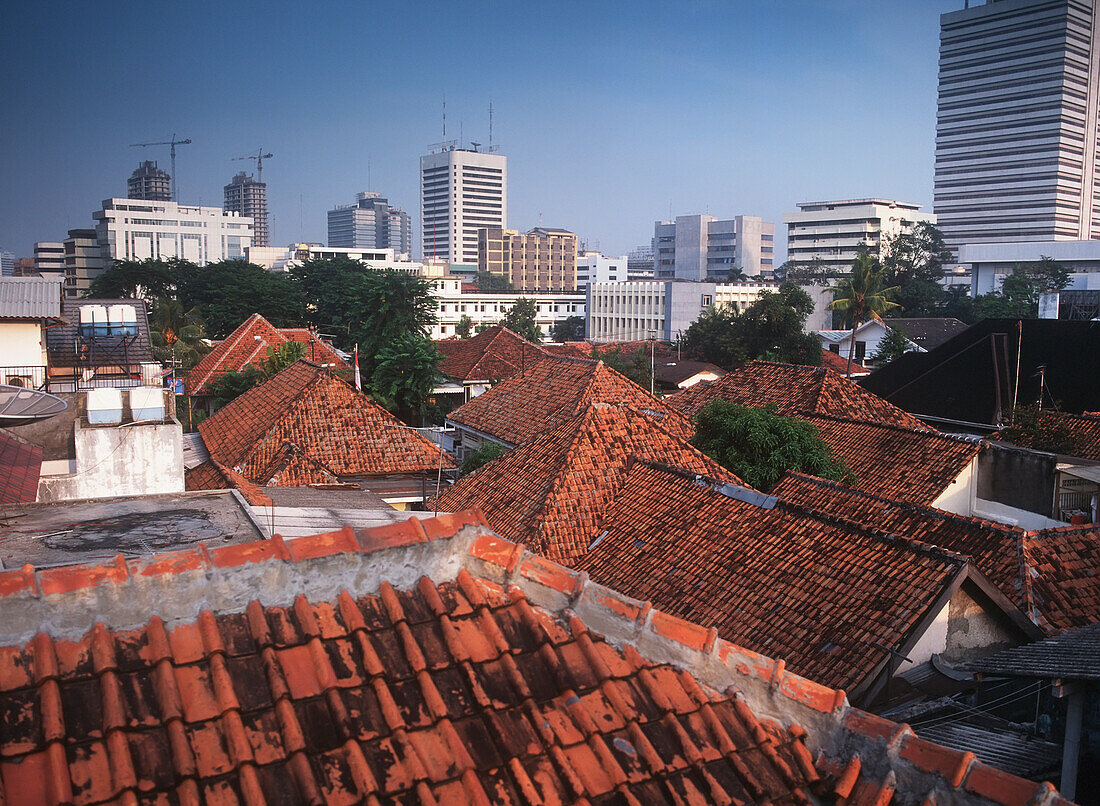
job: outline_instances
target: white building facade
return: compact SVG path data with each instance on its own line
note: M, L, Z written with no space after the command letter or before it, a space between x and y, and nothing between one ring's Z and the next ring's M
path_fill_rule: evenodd
M549 338L552 326L572 316L585 316L586 299L584 293L538 294L486 293L482 292L462 292L462 278L447 276L433 280L433 295L436 300L436 321L431 330L431 338L438 340L456 335L456 329L463 316L469 317L474 327L481 324L492 325L499 324L505 315L520 298L534 300L537 308L536 323L541 329L545 338Z
M584 292L591 282L620 282L628 279L628 256L614 257L607 257L597 252L588 251L576 259L576 283L578 292Z
M643 340L653 338L665 341L675 341L686 331L704 309L713 305L731 305L741 312L766 290L775 290L775 285L723 284L674 280L634 280L622 282L590 283L587 294L586 339L596 342Z
M935 156L934 207L947 244L955 250L963 244L1097 239L1100 235L1096 180L1100 42L1096 28L1100 5L1097 0L1000 0L941 14L939 81Z
M300 243L285 247L250 247L246 249L246 261L272 271L286 271L308 260L319 259L345 258L363 263L365 267L382 270L396 270L423 277L442 277L446 272L447 265L441 261L410 261L406 255L396 254L392 248L378 249L328 247L309 243Z
M507 159L504 155L471 149L459 148L453 142L440 145L440 150L421 157L421 257L441 259L453 264L476 265L478 261L478 229L492 227L507 228Z
M105 263L109 265L111 260L133 260L181 258L200 265L245 257L245 250L252 245L253 219L217 208L183 205L172 202L155 202L122 198L105 199L100 210L93 213L97 240Z
M753 216L740 216L727 220L721 220L709 215L678 216L674 221L655 221L653 243L655 278L722 282L732 270L737 269L750 276L770 273L774 267L774 224Z
M847 273L861 247L877 255L883 240L892 238L911 229L920 221L935 225L937 220L934 214L920 211L920 205L881 198L822 201L798 203L799 212L783 215L783 221L787 227L787 260L800 264L808 264L812 261L819 261L826 269L834 272Z

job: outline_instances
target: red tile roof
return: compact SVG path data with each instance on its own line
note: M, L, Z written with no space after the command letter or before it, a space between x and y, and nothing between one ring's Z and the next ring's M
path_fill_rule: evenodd
M240 372L250 365L258 366L266 356L269 347L277 347L288 342L298 342L306 345L305 359L318 365L332 365L345 370L348 366L330 345L320 339L315 332L302 328L275 328L261 315L253 314L226 338L217 344L185 377L185 392L190 395L209 394L207 384L216 377L230 371Z
M979 453L980 445L977 441L924 429L912 429L895 425L865 422L826 416L812 416L804 418L816 426L823 441L829 445L834 456L842 460L856 477L855 487L881 496L923 505L932 505L959 477Z
M799 677L775 661L723 641L710 631L616 593L498 538L466 514L364 530L200 549L106 566L0 572L0 594L11 606L0 637L0 778L3 793L21 803L592 803L769 803L931 801L958 804L1065 804L1048 784L1037 785L916 737L908 728L851 707L842 693Z
M663 461L687 470L719 476L733 482L739 479L689 444L691 429L678 415L644 412L626 407L598 403L589 405L580 416L524 444L461 479L445 491L435 505L445 512L477 507L486 514L489 524L502 536L529 546L556 562L572 564L582 557L597 533L606 510L620 490L630 457L635 456Z
M1072 526L1029 532L1024 540L1024 555L1030 582L1031 607L1047 621L1054 631L1100 622L1100 525Z
M842 356L826 349L822 349L823 356L822 360L823 366L837 372L844 377L848 377L848 360L846 355ZM853 376L868 375L869 371L863 367L862 363L858 360L853 359L851 366L851 371Z
M587 359L591 357L591 348L584 342L570 342L566 343L544 343L540 345L547 354L558 357L581 358ZM584 345L582 348L576 345Z
M832 369L759 361L752 361L709 384L698 384L667 399L668 403L689 416L693 415L714 398L719 398L744 406L761 406L772 404L781 416L826 415L870 422L886 423L914 429L933 430L908 413L862 388Z
M649 602L675 615L717 630L718 635L756 651L779 657L795 672L862 696L867 695L891 658L882 646L905 653L919 637L921 620L943 607L951 593L968 578L984 590L996 591L963 556L895 533L870 528L781 500L769 508L723 488L721 483L649 463L636 462L621 485L623 490L603 520L597 543L576 565L598 582ZM1020 611L1006 601L1003 606L1016 616L1021 634L1040 635Z
M43 455L43 451L40 446L28 443L0 431L0 504L32 503L36 501Z
M248 391L199 424L199 431L212 458L261 486L301 486L359 477L410 473L437 469L440 461L440 450L429 440L407 427L368 397L316 365L301 360L268 381ZM453 467L453 462L444 455L443 467Z
M1100 413L1075 414L1052 411L1042 411L1039 420L1040 426L1064 430L1079 446L1071 455L1092 461L1100 461ZM1013 444L1031 448L1036 444L1026 434L1012 440Z
M540 346L526 340L503 326L494 326L467 339L455 338L436 341L436 346L443 358L439 366L440 373L459 381L498 382L511 377L536 363L548 354Z
M263 488L247 479L239 473L213 459L210 459L192 468L185 468L185 488L190 491L206 490L237 489L249 504L256 506L273 506L272 500L262 492Z
M547 357L523 372L499 384L450 413L447 418L450 422L472 429L509 445L515 445L551 430L575 418L593 403L618 404L661 412L670 418L685 419L630 380L601 362L589 360Z

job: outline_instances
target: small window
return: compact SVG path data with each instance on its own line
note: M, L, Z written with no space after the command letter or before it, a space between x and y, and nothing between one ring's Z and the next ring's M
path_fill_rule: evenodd
M712 295L706 294L701 296L701 306L704 307L710 306L712 303Z
M861 361L865 358L866 354L866 342L857 340L855 347L855 359Z
M829 351L835 354L839 355L840 351L840 345L835 343L829 345Z

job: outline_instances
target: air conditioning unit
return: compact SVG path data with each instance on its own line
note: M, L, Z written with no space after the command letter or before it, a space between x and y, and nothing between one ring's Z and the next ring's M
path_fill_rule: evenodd
M116 388L97 388L89 391L87 397L87 404L88 422L95 425L106 424L121 424L123 409L121 391Z
M165 416L164 394L162 388L152 387L136 387L131 390L129 394L131 410L134 421L153 420L163 420Z

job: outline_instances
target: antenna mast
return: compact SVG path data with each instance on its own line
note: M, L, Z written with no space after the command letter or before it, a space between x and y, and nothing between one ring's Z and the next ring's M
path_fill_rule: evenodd
M445 92L442 99L442 139L445 143L446 139L446 105Z
M489 129L488 136L489 144L488 152L493 154L493 106L492 101L490 98L489 107Z

